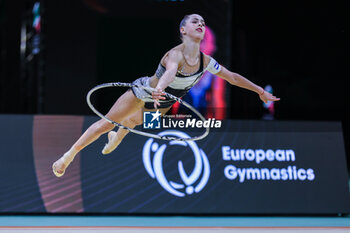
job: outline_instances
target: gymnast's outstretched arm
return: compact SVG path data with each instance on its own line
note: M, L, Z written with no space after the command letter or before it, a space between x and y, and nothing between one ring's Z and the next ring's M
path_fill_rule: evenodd
M280 99L268 92L264 91L265 90L261 87L255 84L239 74L232 72L225 68L226 67L221 66L221 69L216 75L230 83L232 85L233 85L250 90L257 93L262 101L266 103L268 102L266 101L279 101Z

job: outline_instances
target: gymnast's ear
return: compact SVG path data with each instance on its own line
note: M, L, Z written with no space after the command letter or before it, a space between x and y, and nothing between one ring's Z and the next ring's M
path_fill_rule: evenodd
M185 29L186 28L182 27L180 29L180 33L184 35L186 34Z

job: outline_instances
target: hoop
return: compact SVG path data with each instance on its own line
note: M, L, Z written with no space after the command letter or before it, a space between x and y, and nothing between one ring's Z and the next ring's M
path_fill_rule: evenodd
M93 112L101 118L114 125L127 130L133 133L148 137L165 140L184 141L191 141L200 140L206 137L209 133L209 127L205 127L205 131L202 135L189 138L182 138L167 136L162 136L138 130L132 129L112 120L105 116L96 109L91 103L90 98L93 93L98 90L103 88L112 87L131 87L142 88L152 92L156 89L147 87L135 84L129 83L114 82L116 83L107 83L101 84L91 89L88 93L86 99L88 105ZM196 109L186 102L179 98L175 96L165 92L165 96L182 104L193 112L203 121L205 121L205 119L201 113L199 113Z

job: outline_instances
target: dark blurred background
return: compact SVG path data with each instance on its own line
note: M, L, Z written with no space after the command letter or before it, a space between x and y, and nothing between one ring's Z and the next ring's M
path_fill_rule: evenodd
M179 1L152 0L142 1L82 0L0 0L0 97L0 114L58 114L93 115L85 101L86 94L94 86L101 83L118 81L129 82L139 77L153 74L161 58L166 51L180 42L178 38L178 25L184 15L191 13L199 13L205 18L208 25L213 25L217 39L217 51L214 57L229 69L246 77L261 86L272 85L274 93L282 100L274 105L274 119L279 120L340 121L343 125L346 150L348 155L350 150L350 114L349 97L346 97L346 78L348 74L346 65L348 33L345 1L300 1L223 0ZM261 119L265 111L256 94L240 88L227 86L227 118L240 119ZM107 91L96 98L96 105L102 112L107 110L114 101L124 90ZM36 13L33 7L36 3L40 3L40 11ZM35 23L35 18L40 16L39 25Z

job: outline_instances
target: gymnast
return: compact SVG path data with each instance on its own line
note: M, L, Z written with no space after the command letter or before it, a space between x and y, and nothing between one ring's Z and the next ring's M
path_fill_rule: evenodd
M200 79L205 71L207 71L218 76L233 85L250 90L258 94L259 98L264 102L271 101L278 101L278 98L267 92L261 87L253 83L239 74L229 71L209 56L200 52L200 42L204 38L205 30L205 22L202 16L194 14L184 16L180 24L180 36L182 43L171 49L163 56L155 73L152 77L141 77L132 83L147 87L151 87L155 89L152 93L142 88L133 87L120 96L106 115L106 117L127 127L132 128L143 123L142 120L143 111L156 111L158 108L161 114L165 114L176 101L169 99L164 96L164 91L180 98L185 95ZM120 143L129 131L125 129L119 128L117 132L113 131L114 125L101 118L89 127L67 152L52 165L53 173L58 177L63 176L67 168L77 154L87 146L96 140L103 134L108 132L108 142L102 150L103 154L111 153Z

